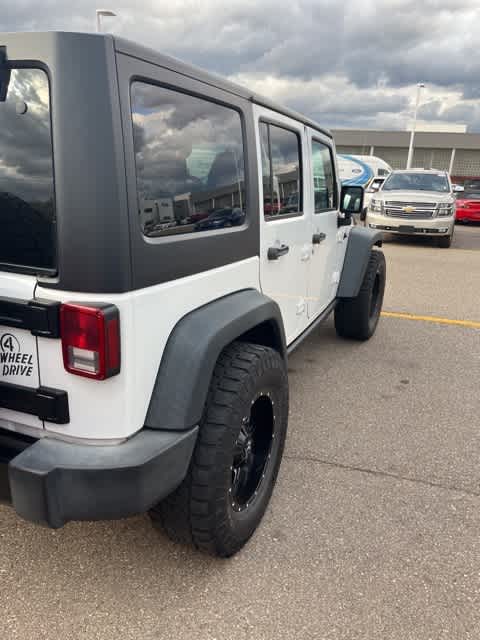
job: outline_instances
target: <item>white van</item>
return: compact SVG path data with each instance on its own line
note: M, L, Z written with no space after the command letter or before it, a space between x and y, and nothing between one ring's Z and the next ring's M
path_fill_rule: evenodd
M389 164L377 156L361 155L339 154L337 159L339 170L339 177L342 184L347 185L360 185L365 187L375 178L386 178L392 170Z

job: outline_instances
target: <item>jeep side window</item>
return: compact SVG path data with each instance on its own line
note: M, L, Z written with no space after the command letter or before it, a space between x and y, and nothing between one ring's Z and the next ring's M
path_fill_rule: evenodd
M193 96L146 83L134 82L131 88L131 94L140 224L144 235L155 237L213 230L242 225L245 221L246 204L244 155L241 119L239 113L233 109Z
M295 132L278 126L261 122L260 127L263 173L264 211L265 219L274 219L278 216L283 215L301 214L303 203L300 156L301 151L299 137Z
M330 148L324 144L316 140L312 140L312 160L313 172L315 213L332 210L337 208L337 192L332 155Z

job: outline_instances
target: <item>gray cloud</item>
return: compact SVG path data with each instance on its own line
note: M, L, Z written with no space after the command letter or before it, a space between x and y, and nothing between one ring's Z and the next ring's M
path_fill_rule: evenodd
M216 0L178 0L174 3L159 3L154 0L118 0L108 4L120 17L104 21L105 26L114 32L225 75L264 78L274 77L292 85L292 91L282 90L279 97L289 104L319 118L328 126L386 126L401 128L408 122L416 82L422 81L428 85L425 101L434 103L439 100L439 92L443 91L466 108L457 112L467 115L470 128L479 127L476 107L470 104L479 98L480 58L477 54L477 0L344 0L293 0L281 3L276 0L231 0L227 3ZM97 2L93 0L79 0L74 8L59 0L46 0L40 6L32 0L18 0L2 9L2 26L4 30L43 29L92 30ZM428 104L421 109L424 116L435 113L436 119L448 120L452 117L451 104L443 108ZM341 77L344 81L340 89L329 82L331 76ZM329 96L321 88L324 81L326 88L337 92ZM299 83L303 83L303 91L298 91ZM309 95L309 87L318 93Z
M0 174L2 191L10 191L27 200L46 201L52 196L53 179L50 125L50 116L47 105L47 78L45 72L38 70L12 70L7 100L0 104L1 127L0 132ZM19 115L16 110L17 104L26 104L27 110L25 114Z
M136 157L139 191L145 199L157 198L166 193L176 194L186 192L193 188L200 189L205 187L201 183L196 185L188 182L189 176L186 160L191 154L194 146L207 151L209 146L218 154L224 145L225 150L236 154L240 167L243 163L243 155L241 141L241 119L236 111L213 103L176 93L159 87L135 84L132 91L132 98Z

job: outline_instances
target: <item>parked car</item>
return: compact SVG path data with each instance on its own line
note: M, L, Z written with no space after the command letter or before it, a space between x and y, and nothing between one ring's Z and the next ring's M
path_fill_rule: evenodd
M469 179L464 182L463 189L465 191L471 191L480 192L480 180L476 179Z
M480 185L478 190L471 190L467 187L463 193L457 196L456 203L456 222L461 223L480 222Z
M242 225L245 219L245 214L242 209L238 208L227 208L217 211L205 219L197 223L194 227L195 231L210 230Z
M386 179L385 177L375 177L369 182L365 190L364 205L365 208L368 209L373 195L379 191L384 183Z
M379 192L372 197L366 216L366 224L369 228L385 231L389 233L405 235L420 235L433 237L437 240L438 246L446 248L451 246L454 230L456 203L448 173L444 171L412 169L414 170L394 170L385 181Z
M187 219L189 224L196 223L209 217L210 214L207 212L198 212L191 214Z
M334 139L320 124L234 84L115 36L50 32L0 35L0 193L10 192L0 208L0 493L24 519L57 528L72 520L114 519L145 512L174 539L216 556L232 556L251 538L268 506L282 459L289 414L288 356L316 326L333 313L338 337L366 341L375 333L382 306L386 274L381 231L352 226L352 215L362 210L363 188L338 185ZM140 200L153 200L158 193L171 201L179 220L199 202L242 202L242 209L217 210L202 228L183 225L153 232L139 219ZM263 202L272 201L275 184L296 185L303 211L271 214ZM329 195L328 204L315 202L314 170L321 164ZM20 210L23 217L42 218L41 225L22 225L22 242L17 246L18 229L11 222ZM211 223L231 216L246 222L211 234ZM30 103L25 115L13 115L19 99ZM23 169L18 156L36 158ZM26 134L41 129L38 139Z
M299 196L298 192L294 192L287 197L282 205L281 210L283 214L288 213L294 213L299 211ZM315 190L315 194L317 197L318 192Z
M359 217L362 222L365 222L366 217L371 200L374 194L378 192L385 181L386 177L377 177L371 179L366 188L364 198L363 208L362 212Z
M264 213L268 215L275 215L279 213L281 209L282 205L279 199L276 195L273 197L269 195L264 195Z

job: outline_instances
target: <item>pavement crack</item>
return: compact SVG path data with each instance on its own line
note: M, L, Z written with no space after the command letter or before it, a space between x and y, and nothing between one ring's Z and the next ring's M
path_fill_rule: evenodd
M459 493L471 497L480 497L480 493L452 485L446 485L441 483L390 472L337 462L314 456L306 456L285 454L284 458L294 461L307 462L312 462L348 471L363 473L382 478L387 478L400 481L408 482L442 490Z

